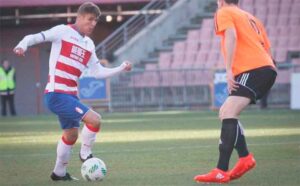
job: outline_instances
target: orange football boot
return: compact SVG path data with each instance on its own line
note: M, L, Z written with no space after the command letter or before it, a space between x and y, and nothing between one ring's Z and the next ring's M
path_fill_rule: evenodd
M216 168L207 174L199 175L198 175L194 177L194 179L196 182L209 183L228 183L230 181L230 177L228 173L217 168Z
M256 166L256 162L254 158L253 154L250 153L249 155L245 157L239 158L239 160L234 167L229 173L231 181L232 180L237 179L244 175L245 173L249 171Z

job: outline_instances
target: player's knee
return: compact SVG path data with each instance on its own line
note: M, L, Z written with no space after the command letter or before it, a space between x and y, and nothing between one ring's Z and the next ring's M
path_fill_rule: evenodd
M222 120L228 118L234 118L238 117L237 112L233 109L223 109L221 116L220 120L221 119Z
M68 143L73 144L77 141L78 137L78 132L73 132L75 133L68 133L64 134L64 138Z
M100 128L102 119L101 115L98 114L94 116L90 124L95 128Z

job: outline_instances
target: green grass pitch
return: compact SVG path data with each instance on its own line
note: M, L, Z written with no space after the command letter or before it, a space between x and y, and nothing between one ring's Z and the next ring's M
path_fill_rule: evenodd
M59 183L59 185L91 185L114 186L194 186L199 185L192 180L195 174L206 173L216 166L218 155L218 143L220 124L216 112L205 111L195 112L170 111L166 112L122 113L103 114L103 122L101 131L98 135L94 149L94 156L101 158L106 164L108 168L108 174L101 183L89 183L82 180L80 173L81 162L78 157L80 141L79 139L74 147L68 170L73 176L80 177L80 181ZM280 110L269 110L265 111L253 110L248 110L241 115L241 120L246 130L247 141L251 152L253 152L257 161L257 167L240 179L233 181L229 185L258 186L264 186L300 185L300 111ZM57 140L61 137L61 131L55 116L39 116L34 117L0 118L0 186L22 185L35 186L58 185L50 180L49 176L54 166ZM230 168L238 160L235 150L231 159Z

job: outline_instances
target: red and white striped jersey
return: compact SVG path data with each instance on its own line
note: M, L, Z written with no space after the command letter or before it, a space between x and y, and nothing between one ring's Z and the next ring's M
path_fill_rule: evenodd
M71 25L59 25L41 33L45 41L53 42L52 43L49 61L49 69L48 82L46 87L45 92L56 92L77 95L78 89L78 80L80 76L85 68L89 67L93 68L93 66L97 64L99 60L98 59L95 52L95 46L93 42L89 37L80 35Z

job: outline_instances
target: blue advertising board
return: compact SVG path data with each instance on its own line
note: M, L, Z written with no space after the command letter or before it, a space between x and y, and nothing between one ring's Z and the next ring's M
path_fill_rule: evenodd
M226 72L215 72L214 77L214 88L213 105L216 109L217 108L221 107L224 102L228 96L227 84L226 77Z
M106 79L98 79L91 77L84 77L79 80L80 87L79 85L79 95L80 99L95 99L99 100L100 99L108 99L107 90L107 83Z

